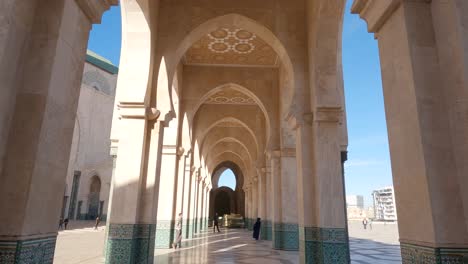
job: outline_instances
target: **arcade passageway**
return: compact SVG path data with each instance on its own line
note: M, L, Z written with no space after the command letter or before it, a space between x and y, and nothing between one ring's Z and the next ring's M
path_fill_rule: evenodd
M248 228L257 217L262 217L261 242L253 246L242 232L238 242L250 245L231 251L233 257L248 261L265 255L274 259L296 254L299 263L350 263L350 242L346 219L343 170L348 148L341 56L343 19L345 0L121 0L122 20L122 50L110 139L110 151L114 164L105 235L105 263L153 263L155 250L169 250L180 229L184 240L216 241L216 237L201 238L217 206L244 217ZM352 10L367 22L369 32L374 33L379 45L386 115L398 215L402 263L464 263L468 257L468 191L468 162L468 109L468 0L354 0ZM2 0L0 8L0 42L0 263L52 263L57 238L57 224L60 214L89 30L110 6L119 4L118 0ZM226 167L236 174L236 189L228 191L217 187L217 176ZM208 249L223 250L236 245L232 233L226 236L231 242L208 245ZM199 258L208 252L187 250L174 257ZM98 196L95 190L92 199L90 215L96 216ZM226 254L221 252L205 258L217 258Z

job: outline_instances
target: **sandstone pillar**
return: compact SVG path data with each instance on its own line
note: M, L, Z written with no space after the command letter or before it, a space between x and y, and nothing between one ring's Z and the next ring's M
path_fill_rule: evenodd
M264 232L265 234L263 239L271 241L272 239L272 220L273 202L272 179L270 165L268 164L269 165L265 168L265 172L266 184L265 189L266 195L265 193L266 206L265 204L266 215L265 220L261 222L263 223L261 224L265 226Z
M280 152L280 159L279 157L280 165L279 169L280 171L279 177L280 185L279 190L281 193L281 197L279 201L280 208L280 221L274 223L275 232L274 247L278 249L287 250L299 250L299 242L298 217L297 200L294 194L297 193L297 177L296 173L297 169L296 158L296 150L293 148L283 148Z
M182 213L183 211L183 234L184 238L189 238L189 229L191 221L190 216L190 209L191 187L191 167L190 163L191 157L190 151L185 157L184 173L184 177L183 198Z
M176 134L172 125L177 123L173 122L169 127L165 129L164 142L162 147L160 183L158 184L163 188L160 188L157 210L156 237L155 248L170 248L174 239L176 214L175 209L177 196L176 195L178 176L176 170L177 166L177 149L175 145L170 145L170 142L175 142L175 137L173 141L166 138Z
M301 263L349 263L349 248L347 236L344 193L344 186L341 161L340 142L340 127L339 123L342 113L341 109L333 108L319 108L312 114L305 115L304 120L297 126L297 147L298 187L297 202L299 209L299 246Z
M352 11L361 15L368 23L369 31L374 32L379 45L387 123L399 226L399 230L403 263L421 263L427 261L438 263L464 263L468 257L467 202L466 160L459 156L467 153L466 134L466 107L467 92L466 79L468 75L466 69L467 52L466 35L466 1L412 1L406 0L375 4L376 1L355 1Z
M258 215L261 219L261 227L260 236L262 240L266 240L267 238L266 227L265 223L266 219L266 179L265 170L263 169L259 169L258 172L258 194L259 192L258 199L258 203L259 207L258 211Z
M188 226L187 230L188 234L188 238L192 238L195 231L196 206L196 188L197 184L198 170L193 167L191 168L190 181L190 192L189 211Z
M161 144L164 127L160 121L151 121L143 104L127 103L121 101L119 106L120 120L122 126L126 127L125 132L120 134L115 173L113 181L113 188L107 245L106 256L106 263L129 262L153 262L154 253L155 233L158 201L159 181L161 158ZM147 167L143 166L147 162Z
M102 12L114 1L109 1L101 5L102 10L84 9L75 1L54 0L45 4L39 1L26 1L8 0L2 2L0 10L0 79L1 84L0 99L0 186L0 254L7 263L23 263L32 259L37 263L52 263L57 233L57 222L60 216L67 169L67 160L69 156L89 32L92 23L97 23ZM95 11L94 17L87 11Z

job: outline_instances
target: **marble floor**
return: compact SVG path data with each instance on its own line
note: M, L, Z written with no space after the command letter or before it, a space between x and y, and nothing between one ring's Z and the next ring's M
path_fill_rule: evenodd
M258 264L268 263L294 264L299 262L298 252L280 251L271 249L271 241L254 241L251 237L251 232L239 229L221 229L221 233L213 234L210 230L197 235L192 239L184 240L180 249L157 249L155 253L155 263L254 263ZM395 234L396 225L374 225L373 230L363 230L359 224L350 223L350 243L352 264L386 264L401 263L400 252L398 241L398 233ZM103 251L105 227L101 226L96 230L90 226L85 228L86 224L81 224L79 228L59 232L54 263L65 264L81 264L104 263Z

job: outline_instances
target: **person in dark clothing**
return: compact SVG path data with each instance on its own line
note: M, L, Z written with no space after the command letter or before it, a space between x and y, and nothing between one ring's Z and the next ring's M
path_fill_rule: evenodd
M101 220L100 219L98 216L95 221L95 228L93 229L97 230Z
M253 228L253 238L255 238L255 240L258 240L259 238L261 223L261 219L259 218L257 218L257 220L254 225Z
M59 228L60 230L63 229L64 219L61 217L59 221Z
M67 226L69 222L69 219L67 218L65 218L64 223L64 229L67 230Z
M220 233L218 219L218 215L216 212L214 219L213 229L215 234L217 228L218 233L219 231Z

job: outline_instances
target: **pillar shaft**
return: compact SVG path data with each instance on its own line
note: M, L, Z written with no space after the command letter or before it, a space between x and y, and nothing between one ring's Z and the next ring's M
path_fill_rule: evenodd
M176 207L178 175L176 170L177 166L177 149L175 145L169 145L170 142L176 142L171 140L168 141L166 137L175 134L171 126L178 123L173 122L170 127L165 129L164 143L162 149L161 174L159 186L162 186L159 191L158 207L157 208L156 238L155 247L158 248L170 248L174 239L175 229L176 211L175 212Z
M266 193L266 218L263 222L262 220L264 227L265 225L265 237L264 239L271 241L272 239L272 220L273 202L272 179L270 164L268 164L265 171L266 177L266 187L265 185Z
M258 200L259 208L259 212L258 217L262 218L261 219L261 229L260 236L261 234L261 239L265 240L267 239L266 224L266 177L264 169L263 171L261 170L258 177L258 188L259 196Z
M2 25L2 33L0 37L0 80L1 84L0 103L0 209L0 255L16 263L22 263L32 258L38 263L52 263L57 233L57 222L60 216L68 162L84 63L85 54L91 23L75 1L54 0L44 4L37 1L26 1L8 0L1 3L0 18Z
M467 21L466 15L459 14L468 7L464 1L402 1L392 5L381 5L373 6L368 3L353 5L353 12L358 13L366 19L371 16L378 19L378 24L374 19L368 20L369 30L376 33L379 46L389 141L403 263L418 263L428 260L438 263L449 263L464 262L468 256L468 236L466 212L468 197L465 190L468 186L466 178L466 160L459 156L468 153L466 137L466 114L461 113L467 109L467 70L466 27L461 26Z
M301 263L349 263L349 248L347 235L345 209L344 186L341 161L340 142L340 130L339 121L341 117L341 110L332 108L323 109L318 107L314 114L314 120L309 118L297 128L298 174L298 181L297 186L298 190L297 201L299 208L299 224L300 233L299 238Z

